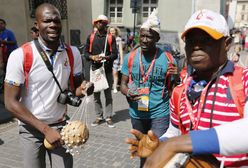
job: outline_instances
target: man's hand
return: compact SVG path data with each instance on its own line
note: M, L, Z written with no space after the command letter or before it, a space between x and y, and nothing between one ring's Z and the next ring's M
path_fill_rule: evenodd
M76 96L88 95L89 97L89 95L93 94L94 88L94 84L91 82L84 80L81 84L76 90Z
M130 144L129 150L131 153L131 158L133 158L136 156L142 157L146 157L150 156L157 147L158 147L159 143L159 139L154 135L152 131L149 131L147 135L146 134L142 134L140 131L133 129L130 132L137 138L135 139L131 138L127 138L126 141L126 143Z
M127 98L131 101L136 101L140 99L140 93L139 95L138 91L133 91L130 89L128 89L127 93L126 97L127 95Z
M177 153L188 153L192 152L192 143L191 139L189 135L185 135L181 136L170 138L164 142L161 142L154 152L147 158L145 163L144 168L155 168L153 167L159 168L163 168L173 157Z
M64 144L63 139L62 141L60 133L56 130L48 126L45 126L44 130L43 128L43 133L45 137L45 138L49 144L50 143L53 147L57 148L55 147L59 147Z
M103 59L104 58L98 55L93 55L89 57L91 58L93 62L101 62Z

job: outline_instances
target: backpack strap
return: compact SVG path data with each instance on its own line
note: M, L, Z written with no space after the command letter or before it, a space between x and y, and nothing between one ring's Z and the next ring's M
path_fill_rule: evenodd
M237 107L239 113L241 117L243 117L244 109L245 102L246 98L244 91L244 87L242 79L243 69L242 67L237 66L233 67L235 68L233 74L228 75L229 85L231 94L234 102ZM183 127L182 122L180 119L180 102L183 91L185 87L185 83L184 82L174 88L172 93L173 101L175 112L178 116L178 120L179 124L178 126L182 133L183 134L187 133L186 132L186 129Z
M74 75L73 77L74 69L74 60L73 53L71 47L67 44L65 44L66 48L66 51L68 56L71 69L70 74L70 85L72 92L74 89Z
M246 98L244 91L244 87L242 79L243 69L243 68L238 66L234 66L234 69L233 74L231 74L228 76L229 82L230 91L234 102L241 117L243 117L244 109L245 102Z
M90 42L89 52L91 53L92 51L92 46L95 35L95 32L92 32L90 36L90 40L89 38Z
M130 52L130 54L128 60L128 69L129 79L129 83L133 82L132 81L132 67L134 58L137 52L137 49L133 50Z
M172 92L173 101L175 113L177 114L178 118L178 127L182 134L186 134L186 130L183 126L182 122L180 118L180 103L181 97L185 87L185 83L182 83L182 84L175 87Z
M33 61L33 55L32 48L30 43L26 43L21 46L21 47L23 51L24 61L23 65L25 80L26 85L26 89L28 89L28 75L30 71Z
M171 93L169 93L170 91L171 92L169 88L171 87L171 81L170 77L171 77L169 73L168 74L168 70L165 75L164 86L163 85L162 97L164 97L164 92L165 86L167 83L168 89L168 90L169 95L171 95ZM174 60L172 55L168 52L165 51L164 53L167 58L169 62L168 67L175 62L172 61Z
M112 52L112 42L113 38L111 34L109 32L106 36L108 43L110 47L110 52ZM96 32L92 32L90 36L90 43L89 52L92 52L92 48L93 42Z
M28 75L30 71L33 61L33 55L32 48L30 44L31 43L26 43L21 46L21 47L23 50L24 57L24 61L23 66L25 79L26 85L26 89L28 89ZM65 43L66 47L66 51L69 59L69 63L71 68L70 77L70 86L73 91L74 89L74 81L73 77L74 63L74 59L72 51L70 46L66 44Z
M110 52L112 52L112 40L113 38L111 34L109 32L107 35L107 40L110 47Z

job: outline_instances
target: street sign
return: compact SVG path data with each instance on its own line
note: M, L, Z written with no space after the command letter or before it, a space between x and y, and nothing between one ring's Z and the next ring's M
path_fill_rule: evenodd
M132 13L136 13L140 11L141 5L141 0L131 0L130 3L130 8L132 8Z

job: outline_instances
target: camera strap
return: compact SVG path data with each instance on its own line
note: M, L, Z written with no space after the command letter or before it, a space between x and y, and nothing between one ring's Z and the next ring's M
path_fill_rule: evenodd
M53 67L48 58L46 53L45 52L41 47L39 42L37 41L39 40L34 40L34 43L37 49L40 54L40 55L42 58L49 71L52 73L53 77L61 92L63 92L63 91L53 71Z

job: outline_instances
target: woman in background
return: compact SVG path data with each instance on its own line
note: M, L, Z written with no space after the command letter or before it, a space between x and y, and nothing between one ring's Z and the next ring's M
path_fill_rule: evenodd
M123 53L122 40L120 36L120 29L116 27L112 26L111 25L108 29L108 33L109 33L116 38L116 42L118 51L118 56L116 60L114 60L113 67L113 77L114 81L113 86L113 93L117 93L118 92L117 88L118 80L118 71L122 70L121 69L122 63L123 65Z

